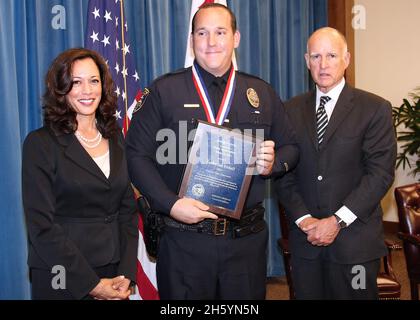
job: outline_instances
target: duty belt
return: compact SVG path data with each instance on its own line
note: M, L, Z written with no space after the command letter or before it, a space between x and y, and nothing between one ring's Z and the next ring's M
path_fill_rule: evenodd
M163 216L164 225L170 227L178 229L181 231L188 231L213 235L218 236L222 236L231 233L233 238L241 237L261 231L265 227L264 214L264 209L261 204L257 205L244 211L239 221L226 218L219 218L215 220L211 219L206 219L199 223L193 224L185 224L177 221L166 215Z

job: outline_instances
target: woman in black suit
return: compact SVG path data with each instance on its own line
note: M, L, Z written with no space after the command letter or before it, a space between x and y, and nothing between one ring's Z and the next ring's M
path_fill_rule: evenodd
M25 140L23 147L22 179L23 199L29 242L28 264L30 268L33 299L126 299L130 292L130 284L135 281L138 234L137 225L138 220L133 191L128 176L122 135L115 118L117 99L108 67L102 57L93 51L81 48L65 50L54 60L46 76L46 90L43 98L44 126L30 133Z

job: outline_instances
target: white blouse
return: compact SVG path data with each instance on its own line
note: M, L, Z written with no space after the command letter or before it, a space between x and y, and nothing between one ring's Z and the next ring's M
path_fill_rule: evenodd
M110 164L109 149L104 155L97 157L92 157L95 162L102 171L107 178L109 178L110 172Z

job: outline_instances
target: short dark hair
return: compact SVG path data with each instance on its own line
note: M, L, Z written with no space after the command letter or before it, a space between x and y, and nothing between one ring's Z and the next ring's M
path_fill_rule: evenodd
M73 88L72 69L75 61L87 59L92 59L98 67L100 75L102 90L101 100L95 115L98 129L105 138L109 138L115 134L118 130L118 125L115 116L117 100L114 83L108 67L102 56L95 51L83 48L74 48L64 51L58 55L51 64L45 78L45 84L46 88L43 97L44 125L51 128L57 134L66 134L76 132L78 125L76 118L76 112L67 101L66 96Z
M205 9L212 8L221 8L227 11L229 14L231 18L231 25L233 33L235 33L237 29L237 23L236 18L233 12L227 6L217 3L206 3L199 8L194 15L192 21L192 29L191 33L194 33L195 29L195 19L198 12Z

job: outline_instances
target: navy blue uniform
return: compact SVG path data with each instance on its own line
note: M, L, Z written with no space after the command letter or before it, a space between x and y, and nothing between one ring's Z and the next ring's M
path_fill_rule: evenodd
M192 119L208 120L193 82L191 67L160 77L154 81L142 108L134 114L127 137L127 153L129 172L133 183L148 199L154 210L168 216L171 208L178 199L177 193L186 160L186 149L188 132L194 128ZM265 253L267 237L267 230L241 238L233 238L228 235L218 236L192 232L185 232L167 227L162 236L157 262L158 288L162 299L265 299L265 284L266 262ZM294 132L284 110L282 102L270 85L259 78L237 71L233 101L224 126L239 129L264 129L264 139L275 141L276 157L272 175L280 175L295 165L298 159L298 152ZM166 148L159 148L166 141L157 141L158 132L165 128L173 130L176 137L176 156L175 163L158 164L156 158ZM244 208L249 208L264 200L266 177L254 175ZM199 67L211 99L219 105L217 90L212 87L212 75ZM259 98L259 108L253 107L248 100L246 91L253 87ZM180 121L187 124L188 130L180 129ZM227 73L222 78L223 91L226 85Z

